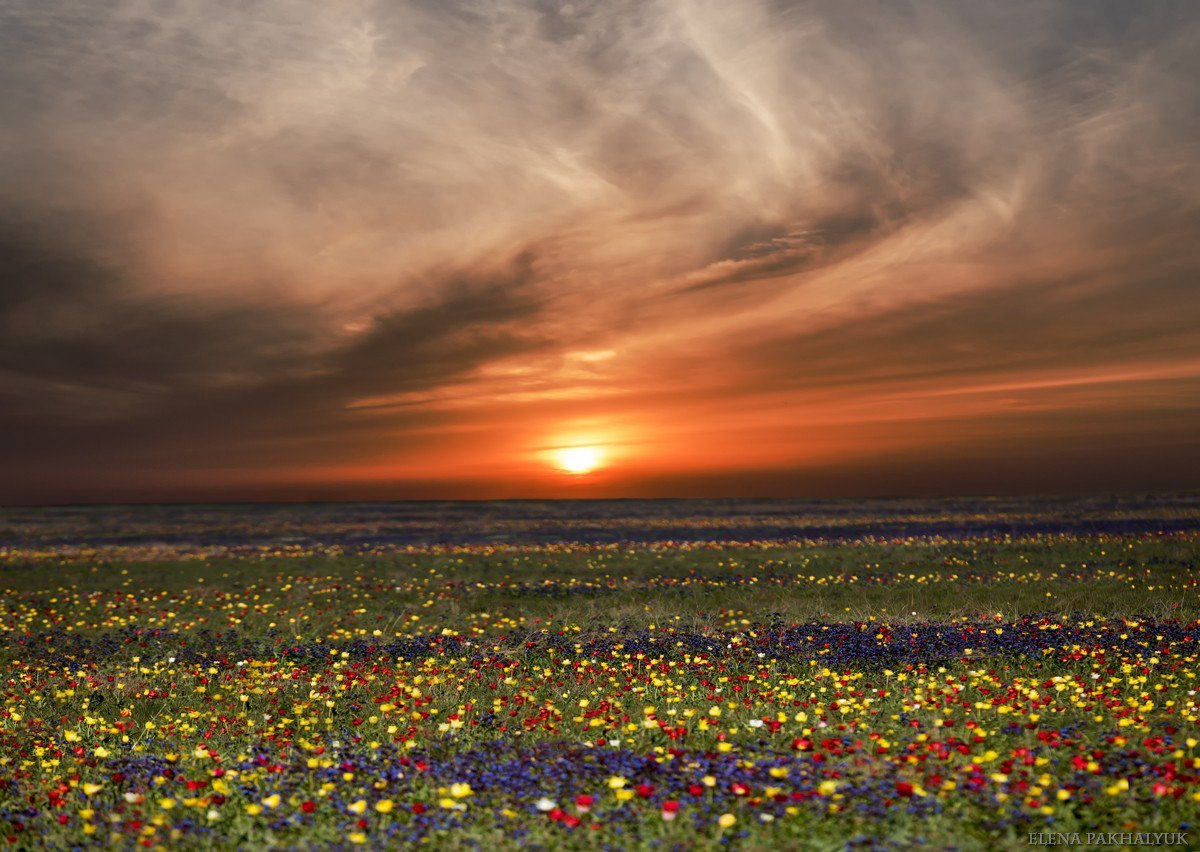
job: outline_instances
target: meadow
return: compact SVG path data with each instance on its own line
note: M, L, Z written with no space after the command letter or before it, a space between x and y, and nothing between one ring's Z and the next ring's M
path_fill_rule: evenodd
M637 529L601 517L533 536L487 525L471 540L411 541L330 534L260 536L221 522L93 520L76 536L77 516L8 513L1 557L0 836L13 848L120 846L175 849L274 848L648 849L1024 848L1032 833L1103 834L1132 847L1151 833L1195 832L1200 809L1200 580L1195 503L1141 514L1098 509L1089 522L1045 524L1045 505L1002 533L993 511L904 506L887 518L838 512L845 536L750 512L741 527L765 538L732 537L725 520L639 521ZM119 540L98 534L96 522L126 530Z

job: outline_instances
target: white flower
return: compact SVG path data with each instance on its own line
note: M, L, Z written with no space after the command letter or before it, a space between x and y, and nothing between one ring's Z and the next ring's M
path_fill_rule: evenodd
M210 808L207 812L206 816L209 821L215 821L219 819L220 815L219 811L214 808Z
M556 803L551 799L547 797L543 797L538 799L535 805L538 810L544 812L553 811L556 807Z
M753 719L748 722L749 727L756 728L761 728L764 724L761 719Z

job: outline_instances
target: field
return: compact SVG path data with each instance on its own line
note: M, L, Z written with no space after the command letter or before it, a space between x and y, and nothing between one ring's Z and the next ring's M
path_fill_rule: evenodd
M369 847L623 849L1019 848L1041 831L1133 847L1158 832L1200 834L1200 662L1200 502L1180 498L1129 503L833 504L803 509L762 505L434 507L397 519L395 507L147 510L5 510L0 566L3 683L0 704L0 834L14 848L136 845L163 848Z

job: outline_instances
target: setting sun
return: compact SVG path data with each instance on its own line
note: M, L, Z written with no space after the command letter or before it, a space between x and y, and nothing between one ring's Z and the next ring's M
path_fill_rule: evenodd
M600 447L593 446L579 446L575 447L566 447L555 450L553 454L556 466L565 473L576 475L580 475L589 473L601 466L604 460L604 455Z

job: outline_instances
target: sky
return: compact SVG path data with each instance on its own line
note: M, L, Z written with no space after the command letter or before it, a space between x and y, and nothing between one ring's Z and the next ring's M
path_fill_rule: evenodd
M1190 490L1200 488L1200 9L1194 2L785 2L781 0L406 0L90 0L86 3L4 0L0 12L0 504L218 500L673 496L826 496Z

